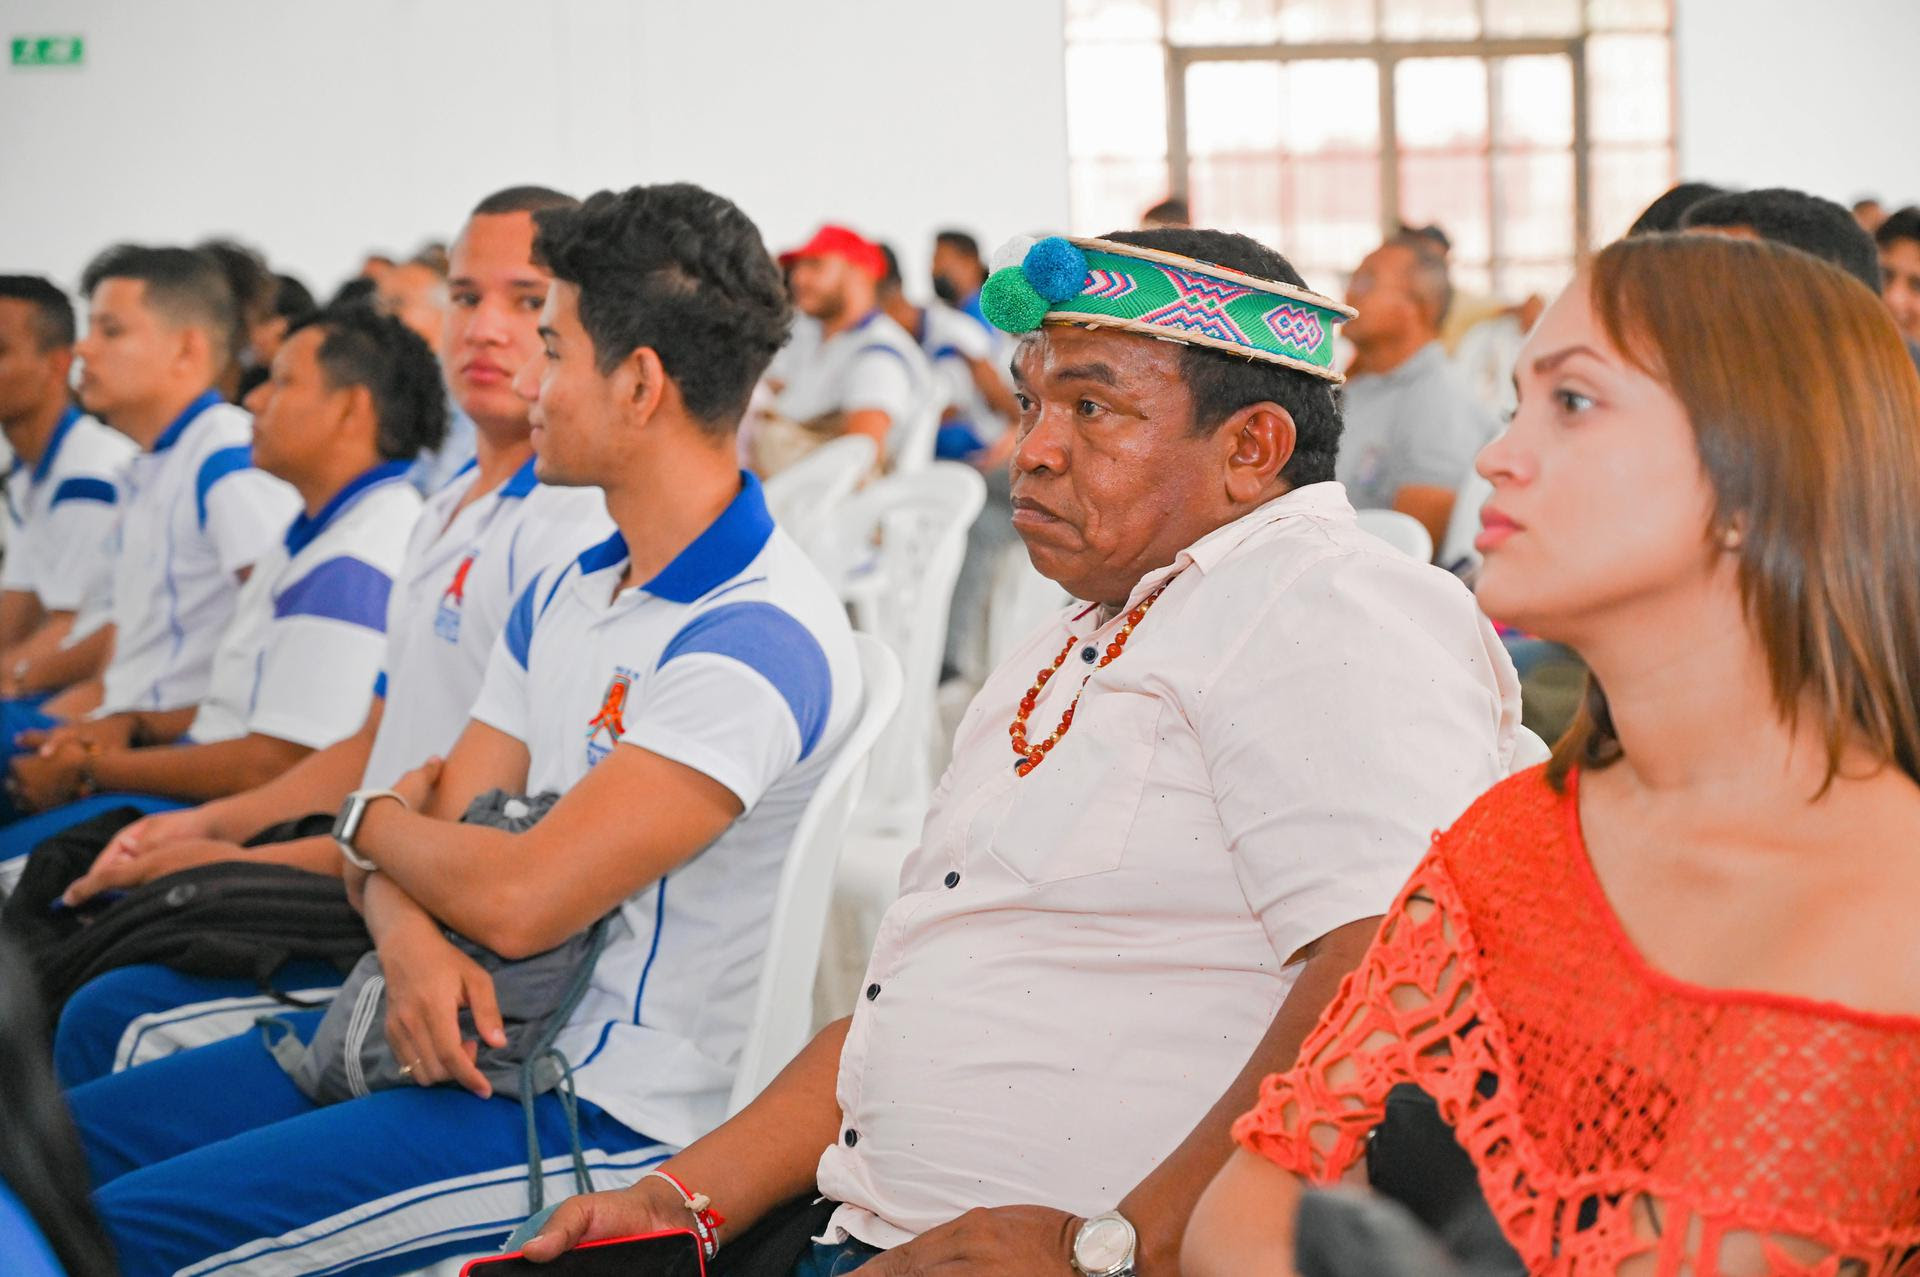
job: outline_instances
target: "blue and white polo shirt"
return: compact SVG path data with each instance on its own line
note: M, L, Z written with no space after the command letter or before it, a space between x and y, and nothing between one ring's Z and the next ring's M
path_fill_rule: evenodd
M113 585L114 656L106 672L102 712L168 709L198 704L207 695L214 652L232 617L239 588L238 573L256 563L275 544L301 506L293 487L253 467L251 460L252 415L209 390L186 408L148 450L133 458L123 510Z
M914 335L931 364L938 394L942 396L942 420L936 440L936 456L946 459L963 459L997 441L1009 425L992 407L974 379L972 360L987 360L1003 373L1005 361L993 336L971 316L942 303L932 303L922 311L920 325Z
M877 309L850 327L829 337L797 338L790 354L784 350L767 376L783 383L774 406L779 415L794 422L807 422L831 415L873 410L886 411L896 429L912 421L922 413L938 411L936 400L942 398L927 358L913 336Z
M862 694L857 653L843 606L824 577L769 517L757 480L743 474L741 492L717 520L646 584L617 592L629 560L618 532L562 568L545 571L521 595L493 657L473 717L525 742L530 754L527 792L567 791L620 744L636 746L700 771L732 790L745 811L718 839L683 865L621 904L589 990L557 1042L575 1067L579 1094L634 1130L666 1143L685 1146L721 1122L749 1022L780 874L801 813L857 716ZM648 795L632 795L632 819L648 819Z
M386 651L373 692L386 702L364 775L365 785L386 787L431 756L447 754L466 724L496 642L516 598L539 569L569 561L584 548L603 539L613 527L598 488L557 488L537 483L532 458L508 480L462 506L479 477L471 464L429 499L406 544L403 562L395 578L386 625Z
M407 480L410 463L392 462L372 468L347 484L317 514L296 516L280 543L260 559L239 595L232 623L215 653L210 690L187 732L192 742L205 743L258 733L319 750L353 733L365 716L364 694L384 655L390 592L407 538L422 509L418 493Z
M103 614L111 598L116 528L127 474L139 447L132 440L73 407L67 408L37 463L31 466L17 460L6 482L8 533L4 562L0 566L0 589L34 594L47 612L80 612L83 608Z

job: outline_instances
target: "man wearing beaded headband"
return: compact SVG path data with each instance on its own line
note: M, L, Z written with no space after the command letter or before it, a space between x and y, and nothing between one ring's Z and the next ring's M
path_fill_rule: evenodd
M1364 535L1332 474L1341 431L1331 341L1345 309L1307 290L1283 258L1246 238L1214 231L1158 230L1035 244L991 278L982 300L989 319L1021 335L1013 363L1020 411L1011 466L1014 520L1036 567L1082 601L1052 619L992 675L969 709L897 901L884 918L856 1014L828 1028L748 1109L665 1165L727 1218L720 1257L729 1274L984 1277L1173 1274L1186 1219L1206 1177L1226 1160L1234 1109L1255 1095L1263 1060L1289 1061L1435 830L1509 769L1518 730L1518 686L1496 638L1459 582ZM658 1181L565 1204L527 1251L545 1259L582 1240L687 1225L683 1197Z

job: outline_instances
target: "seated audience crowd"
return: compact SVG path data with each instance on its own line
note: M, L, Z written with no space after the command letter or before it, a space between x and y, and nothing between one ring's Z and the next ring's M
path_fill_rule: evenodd
M0 718L9 764L0 817L0 1269L26 1274L397 1274L513 1249L534 1265L633 1234L685 1233L716 1277L1346 1274L1900 1274L1920 1263L1920 953L1907 920L1920 806L1920 210L1686 183L1665 194L1554 299L1465 296L1442 227L1403 227L1357 264L1338 301L1271 245L1197 224L1181 198L1102 238L1024 237L991 257L962 229L936 235L924 302L890 247L837 223L778 255L726 197L682 183L576 197L526 184L481 198L447 244L367 261L327 303L238 242L108 248L68 293L41 276L0 275L0 426L12 451L0 592ZM787 917L791 863L869 747L877 690L847 583L774 520L782 473L838 435L872 439L870 484L939 464L987 480L949 617L946 672L970 698L847 1017L825 1024L756 1095L737 1087ZM1013 546L1070 602L990 660L984 630L996 571Z

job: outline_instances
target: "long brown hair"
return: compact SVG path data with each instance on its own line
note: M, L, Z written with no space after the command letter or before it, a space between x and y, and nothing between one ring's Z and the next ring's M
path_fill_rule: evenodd
M1590 299L1605 335L1627 360L1671 389L1686 410L1715 500L1709 539L1738 528L1738 581L1744 607L1765 652L1776 711L1791 724L1809 707L1817 717L1827 757L1824 793L1851 743L1920 781L1920 488L1920 375L1881 300L1844 271L1794 249L1718 236L1661 235L1616 242L1598 255L1589 271ZM1558 788L1572 767L1601 769L1622 757L1602 687L1590 677L1582 709L1555 749L1548 777Z

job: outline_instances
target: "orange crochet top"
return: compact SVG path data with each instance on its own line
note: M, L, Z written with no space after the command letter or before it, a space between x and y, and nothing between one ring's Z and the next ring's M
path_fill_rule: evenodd
M1651 969L1627 937L1596 879L1579 830L1575 782L1556 795L1537 768L1491 789L1433 847L1387 916L1372 947L1305 1042L1294 1070L1266 1079L1259 1104L1234 1127L1240 1144L1315 1183L1333 1182L1358 1160L1392 1086L1410 1081L1430 1094L1474 1164L1486 1201L1531 1273L1574 1277L1650 1273L1665 1277L1874 1277L1920 1273L1920 1018L1870 1014L1796 998L1700 988Z

